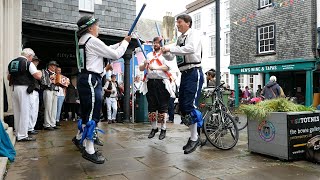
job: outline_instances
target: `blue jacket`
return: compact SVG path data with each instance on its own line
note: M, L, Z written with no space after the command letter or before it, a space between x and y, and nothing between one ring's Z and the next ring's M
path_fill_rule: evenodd
M4 129L3 125L0 119L0 156L3 157L8 157L8 159L12 162L13 162L16 155L16 152L14 148L8 135Z
M273 99L279 97L281 92L280 90L280 86L275 82L273 82L269 81L265 86L263 90L263 95L265 98L266 99Z

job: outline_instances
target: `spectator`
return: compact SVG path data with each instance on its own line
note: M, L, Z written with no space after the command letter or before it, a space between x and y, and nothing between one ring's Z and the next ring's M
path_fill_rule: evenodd
M216 82L215 75L215 71L212 69L210 70L205 73L206 75L207 83L207 87L214 87Z
M256 92L256 97L260 97L262 92L262 86L260 85L258 85L258 88Z
M276 77L271 75L270 80L265 86L263 90L263 95L265 99L271 99L278 98L280 96L281 92L280 87L276 81L277 81Z
M11 61L8 66L8 74L7 79L9 80L9 84L13 86L12 98L13 104L14 118L14 122L15 134L18 142L23 141L33 141L37 139L28 136L28 127L30 120L30 111L31 113L30 106L31 102L30 101L31 96L30 93L34 91L30 87L34 86L34 79L39 80L42 76L41 71L38 71L35 65L31 62L35 54L33 50L29 48L26 48L22 50L21 56Z
M117 100L118 94L118 85L116 81L116 76L117 75L113 74L111 76L111 81L106 82L105 86L103 88L105 92L106 96L106 100L108 117L108 123L115 123L116 121L117 108L118 104Z
M76 118L77 113L79 116L79 107L78 109L79 103L79 97L78 92L74 85L73 86L72 81L70 81L70 83L66 90L65 105L65 114L69 115L68 116L68 120L73 120L74 122L77 117ZM71 114L68 113L70 112Z

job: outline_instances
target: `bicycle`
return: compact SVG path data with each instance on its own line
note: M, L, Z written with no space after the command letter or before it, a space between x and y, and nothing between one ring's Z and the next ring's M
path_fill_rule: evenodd
M246 128L248 124L247 118L242 118L237 115L235 111L235 105L234 98L229 98L228 101L228 107L225 108L227 108L227 112L228 112L234 117L234 121L235 120L239 131L240 131Z
M228 111L228 108L224 104L222 100L221 93L221 87L225 84L221 84L212 91L208 91L204 98L214 97L213 104L207 104L206 110L203 114L203 121L204 119L203 130L205 135L208 141L215 147L222 150L228 150L232 148L237 144L239 136L239 131L236 122L233 118Z

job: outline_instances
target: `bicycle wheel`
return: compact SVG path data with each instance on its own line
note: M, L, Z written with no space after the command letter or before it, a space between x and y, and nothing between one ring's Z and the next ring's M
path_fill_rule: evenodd
M239 116L236 114L233 115L233 116L236 123L239 131L245 129L243 128L247 127L248 123L247 118L244 116Z
M204 122L204 132L209 142L215 147L222 150L228 150L232 148L236 145L238 141L239 135L238 129L236 123L232 117L232 116L227 113L223 111L221 111L217 113L213 111L210 111L208 115L205 117Z

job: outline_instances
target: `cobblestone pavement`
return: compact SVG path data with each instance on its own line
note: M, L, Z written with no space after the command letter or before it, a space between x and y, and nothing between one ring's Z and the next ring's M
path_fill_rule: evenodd
M228 151L219 150L213 147L208 143L191 154L187 155L183 154L182 147L186 142L189 134L186 126L178 124L168 124L167 133L167 137L162 141L158 139L159 132L152 140L147 138L150 131L150 125L141 123L137 124L108 124L104 122L100 123L100 128L106 131L106 135L99 135L104 142L104 146L96 148L101 149L107 160L105 164L99 165L89 162L82 158L80 153L71 141L76 132L76 122L62 122L61 129L53 131L41 131L36 137L38 141L32 142L17 142L15 146L17 153L16 161L10 165L5 179L10 180L28 179L29 180L56 180L86 179L127 180L179 179L183 180L200 179L225 179L230 180L235 179L239 180L262 179L270 180L285 179L291 180L300 179L320 180L320 169L318 165L304 161L288 162L283 162L273 158L251 153L247 149L247 135L245 131L240 132L240 139L236 147Z

